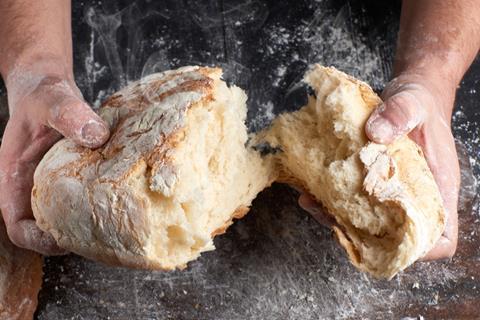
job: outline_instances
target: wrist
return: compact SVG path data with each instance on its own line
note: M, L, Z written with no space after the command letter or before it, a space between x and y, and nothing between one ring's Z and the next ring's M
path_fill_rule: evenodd
M5 83L7 89L14 87L22 87L30 80L34 80L39 78L52 77L73 81L73 69L71 64L66 57L59 56L47 53L26 53L28 54L23 54L5 63L0 66L0 71Z
M457 82L432 70L420 68L410 68L412 69L407 69L398 74L388 85L384 92L384 99L397 93L406 90L414 90L422 93L426 93L439 99L435 99L433 104L425 107L432 108L431 110L438 110L445 120L449 123L452 115L457 87Z
M72 69L65 60L60 57L56 57L52 55L36 55L38 56L21 57L15 61L15 63L10 66L5 74L3 74L8 97L8 105L11 116L18 102L42 86L62 83L72 88L73 92L80 98L81 94L75 84Z
M401 74L418 74L435 82L440 85L455 88L457 87L471 63L472 62L459 51L451 50L429 50L425 49L419 50L412 49L408 54L400 52L396 55L394 63L394 72L395 78Z

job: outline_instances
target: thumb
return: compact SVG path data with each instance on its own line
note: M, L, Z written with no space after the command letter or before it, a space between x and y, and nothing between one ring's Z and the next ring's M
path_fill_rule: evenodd
M106 142L109 137L109 132L108 125L81 99L74 95L65 95L57 104L51 107L47 119L47 123L67 138L71 138L74 142L84 147L95 148L100 146Z
M376 143L387 144L391 143L396 139L408 133L424 121L425 115L424 109L420 101L415 93L407 90L396 93L385 100L371 115L366 124L366 133L369 139Z

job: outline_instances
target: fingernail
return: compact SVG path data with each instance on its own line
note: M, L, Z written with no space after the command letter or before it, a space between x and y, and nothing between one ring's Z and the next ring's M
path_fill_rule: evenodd
M105 125L95 121L91 121L82 127L81 134L84 141L89 145L98 145L104 143L108 137L109 132Z
M369 124L369 132L371 137L374 142L381 143L385 143L391 141L394 134L394 129L391 122L381 116L380 115Z

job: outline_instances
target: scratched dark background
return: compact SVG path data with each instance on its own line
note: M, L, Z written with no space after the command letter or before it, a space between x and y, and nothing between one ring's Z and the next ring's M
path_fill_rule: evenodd
M286 186L277 185L259 195L246 218L235 223L228 232L214 240L218 250L204 254L184 271L166 273L110 268L73 255L45 259L44 285L39 297L38 319L302 319L477 319L480 306L480 261L479 210L474 180L479 177L480 63L478 58L459 87L453 124L461 155L463 180L460 215L461 230L458 253L451 261L418 263L390 281L378 281L356 271L348 262L342 249L335 243L329 230L319 225L296 205L297 194ZM296 108L295 87L309 63L319 62L337 67L367 81L379 92L390 76L399 17L400 3L396 1L329 1L325 0L267 1L246 0L228 1L163 0L155 1L73 1L73 33L77 82L87 101L97 107L107 95L129 82L149 73L189 64L221 65L225 71L225 78L246 90L249 96L249 131L255 131L268 124L275 113ZM4 107L0 112L3 123L7 115Z

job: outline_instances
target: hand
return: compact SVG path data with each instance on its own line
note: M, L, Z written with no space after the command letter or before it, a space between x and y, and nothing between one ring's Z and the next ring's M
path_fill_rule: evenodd
M435 246L422 260L429 260L453 257L456 250L458 234L458 225L457 206L460 183L460 170L453 136L450 127L456 87L453 83L427 75L403 74L390 82L382 96L384 104L378 107L367 122L366 131L369 138L374 142L387 144L399 137L406 134L421 147L440 191L446 212L446 227L444 233Z
M53 237L39 229L34 220L31 207L31 192L33 185L33 176L36 166L52 145L60 139L62 135L85 147L95 148L103 144L109 137L108 125L85 103L71 76L66 77L55 74L33 72L28 69L16 69L5 79L8 94L10 117L5 130L0 151L0 206L10 239L15 245L47 255L56 255L66 253L58 247Z
M421 75L404 73L390 82L384 91L382 97L384 101L372 114L366 124L366 133L371 140L377 143L387 144L399 137L406 134L421 147L441 193L446 211L446 227L443 235L436 245L423 259L426 260L452 257L456 249L458 233L457 216L457 204L460 181L460 174L454 139L450 127L450 122L456 87L441 79L436 79L430 75ZM299 204L306 210L313 213L315 217L322 219L323 215L314 201L309 195L303 194L299 200Z

